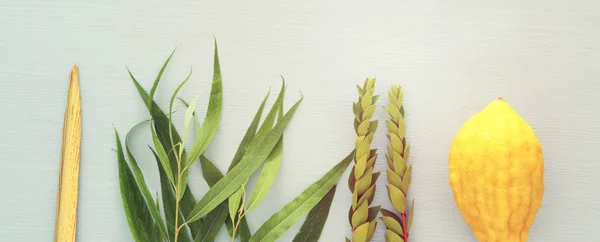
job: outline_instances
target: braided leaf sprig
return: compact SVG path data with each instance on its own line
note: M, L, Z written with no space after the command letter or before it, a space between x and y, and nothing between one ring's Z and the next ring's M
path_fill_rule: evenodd
M389 117L386 121L389 142L387 149L386 159L389 166L386 171L388 180L387 186L389 198L394 208L398 213L385 209L381 210L383 216L381 218L386 225L386 230L385 237L387 242L407 242L412 223L414 207L414 199L412 203L410 210L408 210L407 204L407 194L411 180L412 165L407 165L407 162L410 150L410 143L406 141L405 134L404 109L402 105L403 97L402 87L393 84L388 94L388 107L384 109Z
M354 166L350 174L348 182L349 187L352 194L352 205L349 211L349 221L353 231L352 240L346 238L346 241L363 242L371 241L375 231L377 223L376 217L380 210L380 206L369 207L373 200L376 186L376 181L379 176L380 172L373 172L374 166L377 156L377 149L371 149L371 143L378 124L377 120L370 121L376 109L375 104L379 95L373 95L375 90L375 78L367 78L364 83L362 88L357 85L359 96L358 102L353 103L353 110L355 115L354 126L357 136L355 143L356 152L354 158Z

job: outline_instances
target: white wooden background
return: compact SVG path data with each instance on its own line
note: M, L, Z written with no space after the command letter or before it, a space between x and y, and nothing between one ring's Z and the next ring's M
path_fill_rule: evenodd
M179 47L156 96L164 108L173 89L193 67L194 75L181 96L189 99L202 90L199 110L204 110L212 71L213 35L218 38L224 82L224 112L217 135L206 153L225 170L259 103L270 87L277 92L280 84L279 73L285 77L289 86L286 102L287 108L304 93L305 99L285 134L284 158L280 174L266 201L248 215L252 231L352 150L354 138L351 103L358 98L354 84L361 84L368 75L377 77L377 93L383 94L379 104L386 105L388 86L399 83L405 90L408 137L412 143L411 162L415 165L410 194L417 200L412 242L475 241L454 205L447 179L447 152L453 136L465 120L498 96L503 96L535 129L544 147L546 194L530 235L532 242L568 241L579 242L600 241L600 140L597 133L600 128L600 46L600 1L365 1L361 3L344 1L66 1L3 0L0 4L0 105L2 167L0 171L0 241L52 241L60 141L69 70L72 64L80 65L83 108L83 126L78 241L131 241L119 194L113 125L124 135L135 123L149 117L126 72L127 65L147 89L171 49ZM341 241L350 234L346 217L351 195L346 185L348 170L340 183L321 241ZM207 189L196 166L192 171L191 185L198 199ZM148 133L140 132L134 154L147 158ZM375 202L389 208L382 175ZM143 166L155 189L158 183L152 161ZM383 150L386 143L383 125L373 144ZM301 221L279 241L291 241ZM380 224L374 241L382 241L384 228ZM382 154L376 166L382 172L386 165ZM374 117L384 120L386 115L380 108ZM224 229L218 241L228 241Z

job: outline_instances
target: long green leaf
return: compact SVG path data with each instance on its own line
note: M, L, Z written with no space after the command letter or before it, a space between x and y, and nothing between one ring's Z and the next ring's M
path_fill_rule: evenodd
M129 160L131 170L132 170L135 180L145 200L149 207L153 219L157 225L160 237L161 236L165 239L167 235L165 226L153 198L148 188L143 174L135 158L132 154L129 147L129 138L132 132L140 125L141 125L147 121L143 121L133 126L130 130L126 135L125 140L125 148L127 156Z
M153 149L152 151L156 160L158 167L160 179L162 195L163 205L169 233L169 241L174 241L175 221L175 194L173 188L169 183L169 181L164 170L160 169L161 165L157 154ZM180 230L178 240L184 242L189 242L190 240L188 233L187 227L184 227ZM183 217L179 213L179 221L183 221ZM181 222L178 223L181 224Z
M117 131L115 129L117 148L119 179L120 191L125 213L132 236L135 241L152 241L149 239L157 235L157 229L151 214L132 173L128 166L124 156L120 139Z
M250 239L252 235L249 229L249 227L247 221L244 216L244 218L241 221L239 231L240 237L240 241L243 242L248 242Z
M240 207L241 202L245 187L244 187L246 183L244 183L240 188L229 197L228 204L229 210L229 214L231 221L235 224L237 217L238 211Z
M209 213L205 218L202 223L200 231L195 237L194 242L213 242L218 234L219 231L227 218L227 208L226 203L222 203L214 210Z
M190 154L184 164L183 169L185 170L195 162L208 146L215 134L219 124L222 105L222 80L218 52L217 43L215 39L214 46L214 60L213 81L212 81L210 98L204 122L201 131L192 145L190 152Z
M219 180L223 178L223 174L222 173L208 158L201 154L200 158L200 162L202 170L203 177L209 186L210 187L214 186Z
M272 128L278 113L281 109L282 107L286 89L285 82L286 81L282 80L282 84L280 92L275 102L266 117L256 135L257 136L262 136L269 132Z
M203 221L199 232L195 237L195 242L213 242L217 235L219 231L225 222L227 218L228 213L228 209L227 202L223 202L215 209L208 214ZM200 157L200 162L202 169L203 176L207 183L211 187L219 181L223 176L220 170L209 160L202 154Z
M171 146L174 146L173 134L172 132L174 128L172 124L172 115L173 111L172 111L174 100L176 97L179 91L187 81L188 81L192 74L192 70L190 70L190 72L186 78L181 82L173 93L170 100L169 105L169 114L168 119L169 123L168 125L169 133L169 137L171 142Z
M319 180L304 190L301 194L275 214L262 225L251 238L249 242L266 241L275 241L308 212L320 201L337 182L353 159L354 151L336 165Z
M246 151L248 145L253 139L256 133L266 102L270 94L270 89L269 91L263 100L252 121L240 143L232 161L229 166L228 171L229 171L239 163Z
M215 209L208 214L203 221L201 230L196 238L202 241L214 241L214 240L223 224L228 221L231 226L231 221L232 220L227 220L228 214L228 202L224 201ZM214 186L223 176L220 170L209 160L203 155L201 155L200 160L202 167L203 176L210 187ZM236 237L240 237L242 242L247 242L251 236L249 228L244 216L241 221L238 230L239 228L240 233L236 233Z
M160 163L162 167L165 171L171 171L171 169L167 153L162 145L159 140L153 127L151 125L150 129L151 129L152 138ZM176 182L171 172L166 173L166 174L169 180L174 187L176 183Z
M177 48L175 48L167 59L163 65L156 78L151 89L150 93L149 100L153 100L154 95L157 88L160 80L164 72L174 53L176 49ZM152 106L148 101L147 105L151 107L149 108L152 108Z
M244 136L238 147L238 148L230 165L228 171L237 165L242 158L246 151L248 144L252 141L256 134L263 111L267 100L270 94L271 90L269 88L269 91L263 100L253 119ZM241 242L248 242L252 234L251 233L248 224L246 220L247 215L242 218L240 223L239 228L240 233L236 233L236 237L240 236ZM283 99L285 91L285 82L283 82L280 92L273 106L275 108L277 103L281 103L279 106L280 116L283 117ZM231 236L233 236L233 224L230 220L226 220L227 233ZM267 117L261 126L261 128L264 127L272 126L272 121L267 121L273 119L268 117ZM273 107L269 113L272 113ZM276 101L281 99L281 102Z
M285 91L285 82L283 82L281 90L276 100L271 109L267 115L256 135L256 136L260 137L264 136L273 128L273 124L275 121L276 116L279 110L281 110ZM236 218L237 212L240 206L240 200L245 188L246 181L242 187L241 187L228 198L230 217L232 222ZM273 158L267 157L267 161L273 161ZM261 193L263 193L264 187L259 187ZM256 184L261 186L266 185L263 180L262 184ZM256 202L256 196L253 202ZM273 153L273 151L270 152ZM262 178L265 179L265 177Z
M244 136L241 141L229 167L228 170L229 171L239 163L246 151L247 145L251 142L255 135L267 100L270 94L270 90L269 90L262 102ZM241 221L240 226L241 233L236 233L236 238L239 234L241 236L242 242L244 242L248 240L250 236L244 239L244 235L250 235L250 231L246 221L246 217L244 216ZM227 233L231 236L233 236L233 224L230 220L226 220Z
M185 112L184 122L183 137L179 147L180 151L175 152L178 154L182 153L185 146L185 142L186 142L189 129L189 124L192 120L192 116L194 119L194 123L196 123L195 112L196 105L197 99L200 94L199 92L198 94L192 101L188 106ZM187 169L188 168L185 164L186 160L182 155L181 158L178 162L185 166L180 168L178 164L178 169L181 169L182 177L181 182L178 186L179 190L178 192L179 196L177 197L177 201L181 201L180 200L184 194L185 189L187 189L188 174ZM172 135L172 130L170 132Z
M187 140L187 138L189 127L189 123L191 122L193 115L194 113L195 115L195 110L198 97L200 94L199 92L197 95L191 102L188 106L185 112L184 119L183 141L184 145Z
M172 124L172 115L173 111L172 111L174 100L177 95L179 91L183 86L189 79L192 74L192 69L190 72L183 82L181 82L173 93L169 102L168 131L171 146L175 148L174 137L173 132L174 128ZM182 186L179 187L179 192L180 196L176 200L179 201L185 197L186 193L188 177L188 172L184 171L182 175ZM177 151L174 150L173 153L177 155ZM195 125L197 124L194 116L194 121ZM197 224L195 224L191 227L196 227ZM187 201L191 200L189 196ZM184 146L184 145L180 143L178 144ZM176 135L178 135L176 131ZM182 157L184 157L183 155L182 153Z
M263 100L261 104L259 109L255 115L252 122L240 144L232 162L229 169L233 168L241 158L245 151L246 145L250 142L254 135L258 126L259 121L267 99L270 93L270 91ZM238 209L240 203L232 203L232 200L240 200L242 190L238 190L233 194L238 196L230 196L227 203L229 208L231 220L226 220L228 227L228 231L232 236L233 225L232 221L233 221ZM222 176L220 171L212 169L214 165L204 157L200 156L201 164L203 167L203 173L204 177L207 182L211 186L209 181L206 179L211 179L211 172L204 172L204 168L211 169L215 172L218 171L221 178ZM249 227L242 225L248 223L242 223L241 226L242 226L241 230L245 230L249 231ZM183 100L181 100L188 108L190 104ZM211 167L207 165L207 164L213 165ZM233 204L237 204L239 205L231 205ZM236 211L234 213L230 211ZM272 121L271 124L272 127Z
M263 137L255 137L248 146L247 151L238 165L237 165L230 171L218 182L212 187L209 190L194 208L186 220L192 222L201 218L207 214L215 208L232 194L257 170L267 157L279 139L279 138L288 124L303 98L301 98L287 113L284 117L268 134Z
M165 114L160 108L155 101L150 99L147 92L143 88L128 69L128 72L141 98L146 105L149 112L154 122L155 129L158 137L164 148L169 151L174 149L170 138L172 138L173 143L178 143L182 140ZM185 218L193 208L196 203L196 201L188 187L186 188L181 201L180 202L180 211ZM174 151L169 153L170 164L172 169L172 173L176 175L177 173L177 163ZM200 222L188 223L193 235L197 233L200 226ZM183 157L186 156L185 152L184 150ZM170 134L170 130L172 130L172 136Z
M228 208L228 201L224 201L216 209L212 211L206 216L206 220L211 222L204 221L198 235L202 241L206 240L211 241L222 226L221 218L223 218L226 225L228 234L233 237L233 224L231 220L227 220L228 209L221 209L224 208ZM216 166L203 155L201 155L200 160L202 168L203 176L208 185L212 187L217 181L223 177L221 171L216 168ZM241 154L245 151L246 145L254 135L267 99L268 99L270 91L264 99L252 122L239 146L236 155ZM241 236L241 242L247 242L251 236L251 232L244 216L241 221L238 229L241 233L236 233L236 238ZM187 107L189 107L189 103L184 100L179 98L182 103ZM196 128L197 136L201 128ZM197 125L196 116L194 113L194 121ZM216 230L214 236L210 233ZM233 162L230 164L238 164ZM211 228L211 232L207 230ZM230 166L231 169L234 166Z
M319 241L323 228L327 219L334 196L336 191L337 185L334 185L329 191L319 202L316 206L312 208L307 217L301 228L295 237L292 242L308 242Z
M255 208L265 197L271 186L274 184L281 162L283 150L283 138L280 138L274 149L266 160L261 171L259 178L254 188L250 199L248 203L247 212L248 212Z
M262 169L258 180L254 188L250 199L248 203L247 210L246 212L249 212L263 200L270 188L273 184L277 175L280 166L283 153L283 134L267 158L264 164ZM278 117L279 121L283 116L283 103L280 103L279 108L279 112Z

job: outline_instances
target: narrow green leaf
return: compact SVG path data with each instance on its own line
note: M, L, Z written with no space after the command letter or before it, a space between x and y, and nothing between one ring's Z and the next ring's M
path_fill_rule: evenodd
M173 93L170 100L169 107L169 120L171 120L172 114L172 109L174 101L178 93L183 86L189 79L191 77L192 71L191 69L187 77L181 82ZM187 105L185 106L189 106L185 101L183 102Z
M142 121L134 126L130 130L126 135L125 140L125 147L128 158L129 159L130 167L133 173L136 182L146 202L150 208L150 212L154 220L158 227L158 231L163 238L166 238L167 235L165 226L158 210L156 204L154 204L154 200L148 188L143 174L136 160L130 151L129 146L129 138L131 134L136 128L138 125L142 125L146 121Z
M187 137L189 129L189 124L191 121L193 114L194 114L197 103L197 100L200 94L199 92L196 97L191 101L186 109L184 117L184 123L183 138L182 143L183 141L184 145L187 140Z
M235 223L237 218L238 210L240 207L242 197L245 188L243 184L239 189L230 196L228 200L229 214L231 220L234 225Z
M319 180L314 183L306 189L292 201L285 206L278 212L269 218L255 233L250 240L251 242L264 241L275 241L301 218L313 208L329 191L337 183L344 172L353 159L354 151L336 165Z
M115 130L117 146L119 181L121 196L125 213L133 239L137 242L149 241L154 236L160 236L155 233L157 232L156 225L149 211L148 207L131 171L128 166L124 156L120 139L116 130Z
M158 138L154 129L151 125L150 127L154 146L156 151L159 158L160 163L165 171L171 171L171 169L169 161L168 156L162 145L158 139ZM166 174L172 186L176 186L176 182L171 172L166 173Z
M147 100L153 100L154 95L157 88L160 80L166 68L176 49L176 47L171 53L170 55L163 65L156 78L151 89L149 99ZM147 104L151 109L152 107L152 106L150 102L147 102Z
M213 242L217 235L219 231L227 219L228 211L228 202L223 202L215 209L208 214L203 221L199 232L195 237L195 242ZM214 186L223 176L220 170L209 160L202 154L200 157L200 163L202 167L203 176L205 180L210 187Z
M273 124L278 111L282 109L282 105L285 91L286 87L285 86L285 82L283 80L281 90L276 100L256 134L256 137L263 137L273 128ZM237 211L239 207L239 203L236 203L234 200L238 199L239 195L241 198L241 190L239 190L233 195L229 197L229 206L231 221L234 221L234 218L238 216L231 211ZM266 161L269 161L269 157L267 157ZM263 171L265 168L263 166ZM256 185L261 185L260 183ZM270 152L273 153L273 151Z
M231 220L227 220L228 210L228 201L224 201L214 210L209 213L203 223L197 235L202 237L198 238L201 241L213 241L224 222L227 226L228 235L233 236L233 224ZM223 175L217 167L203 155L201 155L200 160L202 168L203 176L208 185L211 187L223 177ZM244 216L241 221L238 229L240 232L236 234L236 238L241 236L242 242L247 242L251 234L246 220L246 216ZM180 99L187 108L189 105L184 99ZM258 119L256 119L256 126L258 126ZM195 129L198 131L201 129L197 128ZM260 118L260 114L256 115ZM263 107L266 100L263 102ZM195 120L195 113L194 118Z
M184 81L180 83L176 89L173 93L170 100L169 105L168 128L168 136L170 143L169 143L171 147L175 147L175 141L176 137L173 133L174 128L172 124L172 119L173 109L172 111L174 100L179 91L183 86L189 79L192 73L191 69L190 72ZM174 149L173 151L174 157L177 153ZM197 124L194 115L194 117L195 127ZM188 104L184 102L186 105L186 109L188 105ZM175 133L178 137L177 131L175 131ZM169 173L171 172L166 172Z
M142 100L146 106L154 122L154 124L157 135L165 150L169 151L173 149L173 144L181 142L181 138L165 114L160 108L156 102L149 98L148 93L146 92L135 78L129 69L127 70ZM186 188L181 201L180 202L180 210L184 217L189 214L196 202L196 200L189 189L190 188ZM169 153L169 159L173 174L177 174L177 164L174 151ZM196 234L199 228L200 224L199 222L189 223L188 225L193 234ZM184 150L183 157L186 156L185 152Z
M227 203L222 203L215 209L208 214L203 221L199 232L195 237L194 242L214 242L215 239L224 223L227 218Z
M228 171L229 171L238 164L244 155L246 151L248 145L254 138L256 134L261 117L267 100L270 94L271 90L269 88L269 91L263 100L252 121L240 143L232 161L229 166ZM250 232L247 223L245 215L241 221L239 229L241 233L236 233L236 237L240 236L243 242L247 241L249 238L251 233ZM231 220L226 220L227 233L231 236L233 235L233 225ZM281 92L285 91L283 84L279 96L281 96ZM262 126L265 126L264 122Z
M218 54L218 49L216 40L214 41L214 47L213 80L211 86L211 92L207 111L202 128L196 138L196 139L192 145L188 158L184 164L183 169L185 170L195 162L208 146L212 140L219 124L222 105L222 79Z
M306 219L299 231L294 238L292 242L308 242L319 241L322 231L328 217L331 205L336 191L337 185L334 185L322 199L312 208L308 214Z
M187 171L183 171L182 174L181 186L179 186L179 196L177 199L178 202L182 199L185 193L185 191L187 188L188 179L189 175L188 171L186 170Z
M152 150L156 160L159 172L161 187L163 204L165 215L167 222L167 226L169 234L169 241L174 241L175 221L175 195L173 187L169 183L168 179L164 170L160 169L161 165L158 156L154 150ZM180 230L178 240L184 242L189 242L190 240L187 227L184 227ZM181 214L178 214L179 218L178 219L180 225L183 221Z
M195 117L195 110L198 97L200 94L199 92L197 95L187 107L184 117L184 123L183 138L179 146L179 151L174 152L177 154L183 153L183 152L189 129L189 124L192 120L192 116L194 118L194 122L196 122ZM178 202L183 198L184 192L187 187L188 175L187 168L190 168L185 164L186 160L183 154L178 162L184 167L180 167L182 176L181 183L178 187L179 187L179 191L175 194L178 194L177 201ZM170 130L170 134L172 135L172 130ZM168 122L171 123L171 120Z
M283 138L281 138L271 153L267 158L264 164L262 169L258 180L255 186L248 204L247 212L248 212L255 208L264 198L267 194L271 186L274 184L281 162L283 150Z
M203 235L204 241L212 241L210 236L204 234L210 234L216 229L215 236L225 222L228 226L227 229L230 236L232 235L233 227L231 220L227 220L228 214L228 202L224 201L214 210L208 214L202 224L202 227L199 234ZM204 178L210 187L214 186L223 176L220 170L209 160L203 155L200 156L200 161ZM250 231L245 217L243 217L238 229L241 233L236 233L236 237L240 236L243 241L247 241L250 236Z
M252 235L246 220L246 217L243 217L239 226L238 231L237 233L236 231L236 238L238 238L239 237L241 242L248 242L250 238ZM231 226L227 228L229 236L233 236L233 226L231 222L231 220L226 220L226 225Z
M269 91L263 100L252 121L240 143L232 161L229 166L228 171L229 171L239 163L246 151L247 145L251 142L255 135L258 128L259 123L267 100L270 94L270 89Z
M281 90L275 102L272 106L270 110L258 131L256 135L257 136L263 136L269 132L272 128L279 110L282 105L283 100L286 89L285 82L283 81L282 85Z
M222 177L223 179L223 175L219 169L207 158L203 155L201 155L200 158L200 162L202 170L203 176L203 177L209 186L210 187L214 186Z
M249 242L252 235L249 229L249 227L245 218L243 220L242 218L241 224L239 229L240 231L240 241L243 242Z
M302 100L302 97L286 114L284 118L264 137L255 137L248 146L246 154L244 155L239 164L226 174L225 177L215 184L196 205L192 211L188 216L187 221L192 222L201 218L215 208L237 190L259 167L264 161L275 145L294 114L299 105Z

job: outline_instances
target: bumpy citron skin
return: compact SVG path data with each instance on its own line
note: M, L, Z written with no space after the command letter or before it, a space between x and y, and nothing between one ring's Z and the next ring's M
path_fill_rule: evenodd
M510 106L507 102L500 98L491 102L483 110L467 120L456 135L449 152L449 182L453 192L455 202L464 219L472 229L475 237L481 242L523 242L527 241L529 230L541 205L544 189L543 175L544 171L544 163L541 144L532 129Z

